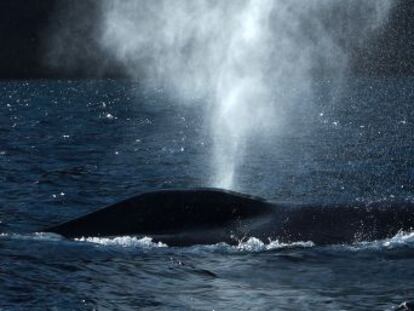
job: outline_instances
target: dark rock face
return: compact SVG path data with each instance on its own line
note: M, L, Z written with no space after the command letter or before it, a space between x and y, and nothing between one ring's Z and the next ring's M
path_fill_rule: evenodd
M100 12L99 0L66 1L50 0L5 0L0 2L0 79L62 78L101 78L109 77L114 78L125 77L123 65L107 55L96 40L99 30L99 26L96 22ZM351 70L359 74L382 75L414 75L414 6L414 1L408 0L400 0L391 14L390 20L384 32L362 46L351 51Z

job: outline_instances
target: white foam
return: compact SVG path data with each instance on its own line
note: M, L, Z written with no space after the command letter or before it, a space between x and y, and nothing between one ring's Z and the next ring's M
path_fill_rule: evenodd
M269 241L269 243L265 243L259 239L254 237L250 237L247 241L241 241L235 248L242 251L254 252L270 250L290 248L306 248L316 246L312 241L301 241L289 243L285 243L278 241L280 240Z
M292 242L294 243L283 243L277 240L266 243L255 237L251 237L244 241L240 241L238 245L234 246L224 243L220 243L212 245L196 245L189 248L199 250L201 249L213 251L219 249L228 251L257 252L279 249L292 248L304 248L313 247L314 243L310 241ZM168 245L162 242L153 242L152 237L146 237L140 238L128 236L123 236L119 237L108 238L94 237L88 237L76 238L75 241L92 243L107 246L119 246L127 248L129 247L136 248L143 248L147 249L154 248L161 248L168 247Z
M258 238L254 237L250 237L241 241L236 245L230 245L223 242L210 245L198 245L188 248L190 250L222 251L237 252L260 252L280 249L299 248L310 248L316 245L311 241L300 241L288 243L281 242L278 240L271 240L264 242ZM378 250L382 250L393 249L403 247L410 247L414 248L414 231L408 232L401 231L391 238L387 239L371 241L364 241L349 245L333 245L332 247L339 249L357 251L361 251L369 249ZM147 249L156 248L164 248L169 246L162 242L154 242L151 237L145 237L139 238L131 236L121 236L112 238L94 237L85 237L73 239L74 241L92 243L107 246L115 246ZM53 233L36 232L31 234L5 233L0 233L0 238L19 240L48 241L60 241L65 239L61 236Z
M153 242L153 239L150 237L146 237L140 238L128 236L123 236L119 237L110 238L90 237L84 237L75 239L75 241L86 242L109 246L133 247L142 248L156 248L167 247L167 244L160 242Z
M401 231L391 238L380 240L359 242L347 248L354 250L375 249L392 249L407 246L414 247L414 231L409 232Z
M384 241L383 245L385 246L383 247L392 247L397 246L411 244L413 247L414 245L414 232L408 232L400 231L400 232L390 239Z

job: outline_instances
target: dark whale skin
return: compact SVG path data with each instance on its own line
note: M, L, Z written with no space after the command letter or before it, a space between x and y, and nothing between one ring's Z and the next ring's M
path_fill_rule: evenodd
M223 242L234 245L246 237L255 237L264 241L277 240L284 242L311 241L317 245L340 244L389 238L401 231L410 231L414 226L414 204L409 202L389 202L355 203L347 205L324 204L326 205L280 204L266 201L259 198L221 189L201 188L186 190L162 190L144 193L103 208L82 217L42 230L44 232L53 232L69 238L92 237L105 237L129 235L138 236L149 236L170 246L187 246L199 244L213 244Z

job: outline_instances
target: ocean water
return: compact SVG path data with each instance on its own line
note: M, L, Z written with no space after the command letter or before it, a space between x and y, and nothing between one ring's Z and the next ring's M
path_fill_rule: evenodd
M38 233L46 226L70 219L143 191L165 188L188 188L211 185L212 176L211 147L213 142L209 134L210 103L197 99L184 103L160 89L146 90L137 83L122 81L0 81L0 310L395 310L400 302L414 300L414 233L403 232L388 240L318 247L310 241L288 244L258 240L252 236L234 247L224 244L176 248L160 243L153 243L150 238L118 237L109 239L90 237L69 241L57 235ZM315 98L303 100L302 109L295 111L282 103L286 115L285 122L279 130L248 142L243 164L237 169L234 190L261 196L270 200L289 202L339 202L389 200L414 200L414 78L351 79L339 89L328 81L315 83Z

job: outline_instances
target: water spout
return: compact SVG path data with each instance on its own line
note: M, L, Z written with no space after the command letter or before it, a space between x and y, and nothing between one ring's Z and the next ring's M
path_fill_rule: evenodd
M392 6L392 0L343 1L255 0L227 1L215 0L155 0L151 1L137 0L107 0L102 2L101 45L114 57L124 63L131 76L152 86L155 84L180 97L182 102L189 102L191 98L200 98L212 104L211 114L207 117L213 143L211 185L227 188L237 188L237 175L243 168L243 160L246 149L251 147L250 142L283 129L283 124L292 112L301 113L304 102L309 103L312 96L312 82L316 74L328 76L339 81L346 68L348 58L347 49L362 42L371 32L383 24Z

